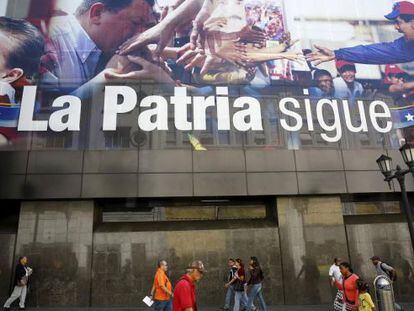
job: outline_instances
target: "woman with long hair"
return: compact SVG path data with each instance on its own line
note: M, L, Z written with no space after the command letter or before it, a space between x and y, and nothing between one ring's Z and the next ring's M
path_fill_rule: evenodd
M358 284L359 276L354 273L353 272L352 268L349 263L345 262L341 262L339 266L341 273L343 277L341 282L336 281L336 285L339 290L343 291L343 306L342 311L354 311L358 310L359 306L359 295Z
M246 275L243 262L240 258L235 259L237 270L234 276L234 283L235 298L233 311L239 311L240 309L240 305L242 305L246 306L247 304L247 299L245 291L246 277Z
M266 304L263 297L262 288L262 283L264 279L264 276L257 257L251 257L250 260L249 267L250 277L247 283L250 287L247 304L247 311L252 311L253 303L256 298L257 297L261 306L261 311L266 311L267 309Z

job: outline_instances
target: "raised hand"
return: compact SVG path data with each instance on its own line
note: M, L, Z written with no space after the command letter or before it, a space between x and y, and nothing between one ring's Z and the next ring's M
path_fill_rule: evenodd
M126 72L120 72L116 70L112 69L105 69L104 75L106 80L152 80L161 83L170 84L174 84L174 82L167 72L159 66L148 61L141 57L135 56L128 56L128 60L132 63L140 67L142 69L124 73Z
M161 22L155 26L142 33L135 36L125 42L119 49L119 55L127 55L132 53L145 47L149 44L153 43L157 43L157 47L153 53L155 58L159 58L161 54L164 49L169 43L173 37L175 29L176 28L170 27L163 28Z
M200 68L204 66L204 63L207 57L203 50L199 50L195 49L197 50L190 50L185 53L177 60L177 64L179 64L184 65L185 70L190 70L196 67Z
M238 34L239 40L255 44L263 47L266 45L266 41L267 39L265 33L262 31L256 30L252 28L253 27L246 25Z
M154 53L155 58L159 57L164 49L173 37L176 28L181 25L193 20L196 15L200 12L205 0L185 0L183 1L178 1L179 6L165 17L161 22L144 32L135 36L120 46L118 53L122 55L126 55L138 50L147 45L153 43L157 43L157 47Z
M210 49L212 51L212 55L217 56L229 62L239 66L246 66L246 46L238 44L238 42L234 40L222 40L215 46L214 50Z
M314 62L315 67L316 66L322 63L334 60L335 59L335 55L334 51L324 47L322 47L315 45L315 47L317 51L310 53L306 56L306 60L309 61Z

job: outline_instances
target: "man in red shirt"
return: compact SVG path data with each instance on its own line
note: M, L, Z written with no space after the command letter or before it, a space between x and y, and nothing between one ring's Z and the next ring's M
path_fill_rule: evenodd
M173 295L173 311L195 311L197 310L195 290L195 283L201 280L203 276L206 271L202 262L197 260L192 262L187 269L186 274L182 276L180 280L177 283Z

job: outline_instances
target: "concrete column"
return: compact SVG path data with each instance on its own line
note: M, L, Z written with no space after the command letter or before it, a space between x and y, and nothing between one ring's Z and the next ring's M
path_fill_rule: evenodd
M313 304L330 303L332 299L328 281L328 270L333 261L334 257L340 257L347 260L348 253L345 230L342 213L342 205L339 197L287 197L277 199L277 204L281 245L282 260L285 290L285 296L286 304Z

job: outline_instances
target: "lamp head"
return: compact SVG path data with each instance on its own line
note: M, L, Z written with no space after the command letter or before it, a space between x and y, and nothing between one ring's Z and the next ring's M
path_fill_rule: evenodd
M381 155L376 161L379 167L381 172L386 178L390 176L392 172L392 168L391 170L392 164L392 158L389 157L385 155Z
M402 157L409 169L413 169L414 167L414 146L408 143L406 143L399 149Z

